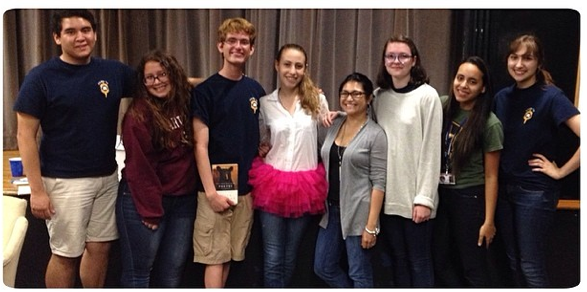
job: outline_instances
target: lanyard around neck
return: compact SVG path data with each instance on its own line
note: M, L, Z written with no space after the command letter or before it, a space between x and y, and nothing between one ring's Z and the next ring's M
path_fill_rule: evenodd
M452 157L453 146L457 136L462 131L463 127L467 120L469 116L465 116L461 121L457 122L453 120L447 130L445 134L445 150L443 154L445 159L445 172L449 174L450 165L450 161Z

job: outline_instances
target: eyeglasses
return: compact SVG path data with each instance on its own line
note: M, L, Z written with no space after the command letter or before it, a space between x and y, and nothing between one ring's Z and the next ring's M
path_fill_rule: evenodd
M359 91L354 91L350 92L346 91L342 91L339 95L341 99L345 99L349 97L349 96L352 97L353 100L356 100L360 98L365 95L365 92Z
M151 85L155 83L155 80L159 80L159 82L164 82L168 81L168 76L166 72L163 72L157 75L149 75L145 76L143 81L145 85Z
M398 61L402 64L403 64L412 58L412 56L404 53L398 54L391 53L385 55L385 61L391 63L397 61Z
M250 40L248 39L239 39L241 40L234 38L231 38L227 39L223 42L231 46L235 46L240 43L241 46L246 46L250 45Z

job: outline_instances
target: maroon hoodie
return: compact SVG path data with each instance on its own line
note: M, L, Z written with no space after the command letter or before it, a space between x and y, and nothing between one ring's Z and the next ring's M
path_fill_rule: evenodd
M171 150L167 149L159 150L155 149L152 140L152 133L153 123L152 116L145 102L137 99L135 106L144 113L144 121L138 121L132 116L127 114L122 124L122 138L126 154L125 165L121 175L127 181L134 202L138 212L147 223L158 224L163 215L162 196L194 195L198 178L196 170L193 148L183 143ZM185 123L191 121L181 121L178 116L169 118L175 126L173 132L174 139L179 142L185 128Z

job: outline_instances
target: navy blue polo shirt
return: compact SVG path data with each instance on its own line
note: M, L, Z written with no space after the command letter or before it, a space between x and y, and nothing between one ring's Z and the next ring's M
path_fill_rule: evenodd
M265 95L265 91L257 81L245 76L237 81L228 79L217 73L207 79L192 90L192 97L191 104L193 116L202 120L209 128L209 143L208 147L210 164L227 163L238 163L238 181L239 195L244 195L250 192L252 188L248 183L248 172L251 167L253 159L257 154L260 137L258 121L259 109L259 98ZM205 191L201 182L198 187L199 191Z
M25 77L13 109L18 112L29 114L39 119L42 133L39 152L41 165L41 175L50 177L72 178L102 176L111 174L116 171L115 148L119 108L121 97L130 97L134 89L135 71L121 62L96 58L92 58L88 65L74 65L63 62L58 56L35 67Z

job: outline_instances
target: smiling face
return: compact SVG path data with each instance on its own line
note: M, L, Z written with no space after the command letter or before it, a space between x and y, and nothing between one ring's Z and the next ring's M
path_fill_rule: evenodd
M485 85L483 81L483 74L477 66L471 63L464 63L459 66L458 71L453 81L453 92L456 99L459 103L461 108L468 110L472 109L478 96L485 92Z
M218 50L222 55L224 59L224 63L228 63L234 66L238 67L242 67L253 53L255 48L251 42L249 34L242 32L237 33L227 33L225 40L218 43L217 46Z
M532 85L537 81L538 59L525 45L521 45L517 50L509 55L507 61L507 65L508 71L510 75L517 83L517 87L522 88L526 88Z
M65 62L78 65L89 63L91 55L97 40L97 34L93 29L89 21L81 17L68 17L62 19L61 24L62 29L59 34L53 34L54 42L61 47L62 52L61 59Z
M367 112L367 107L371 97L366 95L362 84L356 81L350 81L343 85L341 92L339 94L340 101L340 105L343 111L349 116L356 116L365 115Z
M144 84L150 94L158 98L164 99L169 98L169 94L172 86L169 80L168 72L163 68L159 62L155 61L149 61L145 63L144 70Z
M303 52L292 48L284 50L281 54L280 59L275 61L275 68L279 76L280 84L282 88L293 89L299 85L306 71L306 58Z

